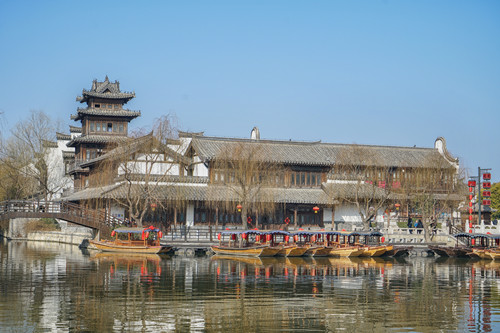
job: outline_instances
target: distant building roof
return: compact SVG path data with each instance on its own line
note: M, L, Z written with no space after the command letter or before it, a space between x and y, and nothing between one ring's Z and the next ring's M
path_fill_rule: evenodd
M71 140L71 135L62 133L56 132L56 136L57 140Z
M89 98L97 98L108 99L123 100L125 103L135 97L135 92L120 92L119 81L110 82L107 76L103 82L99 82L95 79L92 84L92 88L89 90L83 89L82 96L77 96L76 100L82 103L87 102Z
M82 128L80 127L73 126L69 126L70 128L70 133L80 133L82 132Z
M376 153L379 158L377 163L382 166L401 167L420 167L425 165L426 159L430 157L439 157L444 158L436 148L429 148L364 145L290 141L260 140L226 138L199 136L193 136L192 145L202 160L207 161L213 160L222 152L235 144L241 144L248 147L259 147L259 157L264 161L272 163L281 163L287 165L322 166L331 166L336 164L340 164L339 156L343 151L351 149L355 147L360 147L365 151Z

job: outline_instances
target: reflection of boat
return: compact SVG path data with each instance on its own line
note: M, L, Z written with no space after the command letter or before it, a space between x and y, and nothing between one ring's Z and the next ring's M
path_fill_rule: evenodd
M472 248L472 252L471 252L467 254L471 257L477 257L481 259L489 259L487 260L495 259L490 254L491 251L487 249L481 248Z
M261 257L274 256L281 249L277 248L271 248L266 245L254 245L256 246L241 247L241 248L237 247L227 246L213 246L211 247L214 252L219 255L247 256L254 257Z
M270 264L274 262L269 262L269 259L272 260L274 259L267 257L262 258L260 257L251 257L247 256L245 257L231 256L219 255L215 255L213 256L212 256L211 260L215 261L220 260L226 260L238 262L242 262L248 264L256 266L262 266L266 264Z
M129 253L125 254L119 253L104 252L100 252L92 255L90 257L91 260L97 260L101 262L103 261L116 262L122 262L126 263L135 262L141 262L145 260L153 262L161 262L161 257L156 254L151 254Z
M101 251L108 252L131 253L157 254L162 253L166 253L172 250L172 247L160 245L161 232L158 228L151 227L143 229L144 228L117 228L110 234L116 238L113 240L103 240L99 241L95 240L89 240L90 244L97 249Z
M490 259L496 260L500 260L500 251L496 250L486 250L486 253L484 253L490 257Z

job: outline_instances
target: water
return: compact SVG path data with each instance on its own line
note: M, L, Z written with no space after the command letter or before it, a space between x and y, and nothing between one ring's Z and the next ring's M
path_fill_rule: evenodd
M0 242L0 332L281 332L491 332L500 331L500 264L491 261L445 260L415 256L401 260L387 259L266 259L189 258L179 257L98 255L84 253L75 246L30 242Z

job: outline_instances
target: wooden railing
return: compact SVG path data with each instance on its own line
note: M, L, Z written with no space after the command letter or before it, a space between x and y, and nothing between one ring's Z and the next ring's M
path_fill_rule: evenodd
M16 217L39 218L57 218L81 225L100 230L104 228L107 229L114 226L124 224L124 220L115 217L103 210L96 210L87 208L73 203L58 201L5 201L0 203L0 217L7 217L11 218Z

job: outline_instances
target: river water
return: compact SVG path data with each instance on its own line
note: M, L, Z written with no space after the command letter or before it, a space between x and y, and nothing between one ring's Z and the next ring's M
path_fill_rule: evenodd
M489 261L458 260L413 256L403 259L316 259L310 258L282 259L231 259L216 257L184 257L117 255L107 255L84 252L75 246L33 242L0 242L0 332L305 332L500 332L500 263Z

